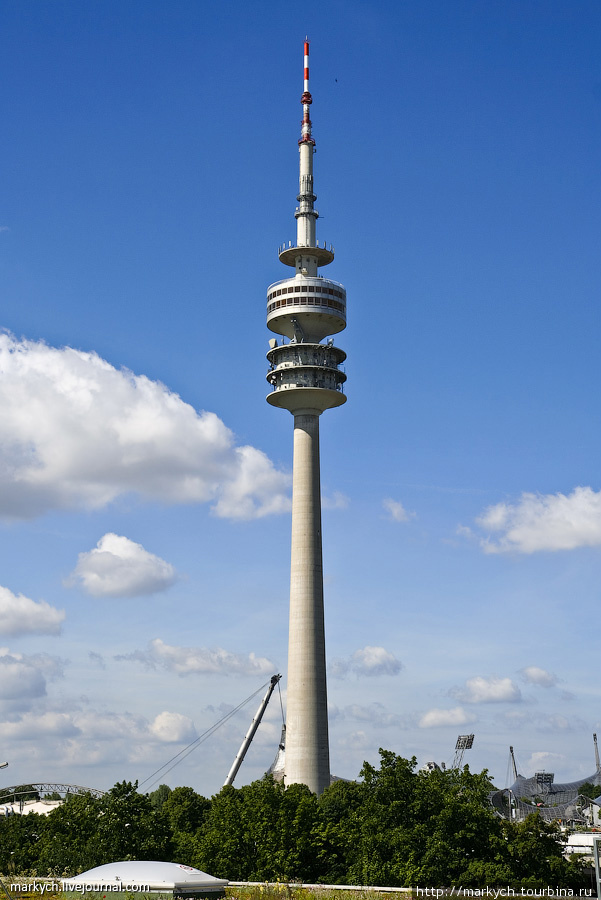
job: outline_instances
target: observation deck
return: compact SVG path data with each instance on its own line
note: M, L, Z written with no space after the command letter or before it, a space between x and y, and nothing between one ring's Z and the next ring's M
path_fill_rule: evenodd
M346 290L342 284L319 276L310 276L298 275L292 278L281 280L270 285L267 292L267 326L271 331L299 341L319 341L329 335L337 334L346 327Z
M330 243L329 248L325 240L321 247L317 241L315 246L305 246L293 245L290 240L288 243L284 243L278 247L278 254L280 262L292 267L297 267L297 260L301 257L311 257L317 261L317 266L320 267L327 265L333 261L334 257L334 248Z

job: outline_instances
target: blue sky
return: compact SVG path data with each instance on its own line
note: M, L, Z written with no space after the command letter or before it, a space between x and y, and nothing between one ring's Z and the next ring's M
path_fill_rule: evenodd
M348 328L336 340L347 353L348 403L322 417L322 479L332 770L349 779L382 747L419 759L451 762L458 733L477 735L467 760L504 786L510 742L525 776L543 768L565 781L593 772L592 731L600 729L598 624L601 529L599 386L599 281L601 89L601 11L595 2L308 2L302 8L274 2L22 2L2 8L3 192L0 220L0 516L0 724L6 783L54 780L105 788L124 778L143 780L278 671L286 674L292 417L267 405L265 288L287 274L277 260L277 245L294 237L303 38L310 35L318 238L335 244L337 258L326 274L347 286ZM256 705L254 700L165 779L212 795L224 780ZM259 777L275 755L282 713L273 702L236 783Z

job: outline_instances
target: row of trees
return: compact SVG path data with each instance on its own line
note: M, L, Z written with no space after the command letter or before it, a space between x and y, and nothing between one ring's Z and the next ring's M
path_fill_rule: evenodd
M496 817L486 801L492 786L485 772L453 771L416 772L416 762L382 750L379 768L364 763L359 782L336 782L318 798L302 785L283 786L267 778L238 789L226 787L209 801L186 786L171 790L164 785L148 796L136 792L137 784L122 782L101 798L74 796L47 817L31 814L0 819L0 870L5 874L71 875L107 862L126 859L158 859L184 863L231 880L271 881L282 880L326 883L400 886L491 885L589 887L579 862L564 859L559 831L535 815L516 825Z

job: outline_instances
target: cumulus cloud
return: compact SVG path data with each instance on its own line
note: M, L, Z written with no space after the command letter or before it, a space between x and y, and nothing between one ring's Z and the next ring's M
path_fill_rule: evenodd
M330 674L335 677L343 677L349 673L353 673L358 676L368 676L397 675L403 668L403 663L383 647L371 646L366 646L355 651L349 659L335 659L330 667Z
M167 503L211 503L215 515L237 519L249 519L289 510L289 475L277 470L266 455L252 446L236 446L233 434L213 412L197 412L161 383L115 368L95 354L67 348L57 349L35 341L19 341L7 333L0 335L0 516L26 519L53 509L98 509L127 493Z
M150 668L156 669L160 667L182 676L193 674L266 674L273 673L275 666L269 659L257 656L251 652L248 656L232 653L221 648L184 647L169 645L157 638L150 642L148 649L144 651L136 651L132 654L116 656L115 659L138 661Z
M476 721L476 717L472 714L468 713L461 707L456 707L448 710L434 708L425 713L420 719L418 724L420 728L448 727L453 726L459 726Z
M527 683L537 685L545 688L549 688L555 686L558 680L556 675L536 666L528 666L520 669L520 674L523 680Z
M159 741L168 743L185 742L189 743L197 739L197 733L193 721L188 717L176 712L164 711L157 715L150 725L150 731Z
M595 492L589 487L576 487L570 495L560 493L545 495L524 493L516 504L501 503L488 507L477 520L479 527L493 535L480 542L485 553L502 553L513 552L529 554L539 551L571 550L580 547L601 545L601 492Z
M65 665L67 665L68 661L58 657L45 653L41 653L26 655L13 652L12 657L19 660L41 672L46 679L53 681L62 678L64 674ZM6 648L0 648L0 655L4 652Z
M167 743L189 743L195 740L197 733L193 721L180 713L167 711L161 712L150 722L143 716L125 712L119 713L95 710L83 712L76 710L68 712L46 710L41 712L29 710L20 716L0 723L0 727L6 740L36 741L42 736L47 738L76 739L83 761L88 751L94 756L94 746L99 742L115 743L121 741L137 746L140 742L160 745Z
M404 507L402 503L391 498L385 498L382 502L383 507L387 512L390 519L396 522L406 522L415 517L415 513L407 511Z
M567 758L562 754L545 751L538 751L532 753L526 763L526 770L531 770L533 773L539 771L545 771L545 766L550 766L554 768L557 764L562 765Z
M123 536L108 532L98 542L96 547L90 551L79 554L77 565L65 583L67 586L80 585L89 594L95 597L131 597L156 593L167 589L175 582L177 575L173 566L157 556L145 550L143 546Z
M494 676L487 678L479 676L466 680L464 688L453 688L448 694L462 702L475 703L520 702L522 698L519 688L509 677L502 678Z
M0 586L0 635L14 636L28 634L59 634L65 617L65 610L59 610L44 601L35 601L21 594L15 595L7 588Z
M27 710L33 701L46 695L47 680L62 677L64 662L58 658L43 653L27 656L20 653L10 652L8 648L2 647L0 651L0 700L5 709L18 710Z
M29 700L46 695L46 682L41 672L35 668L21 661L9 656L2 656L0 660L0 700Z
M7 721L0 724L3 736L7 740L37 740L51 736L64 738L74 736L80 733L80 729L74 724L71 714L51 711L47 711L41 714L27 712L17 720Z

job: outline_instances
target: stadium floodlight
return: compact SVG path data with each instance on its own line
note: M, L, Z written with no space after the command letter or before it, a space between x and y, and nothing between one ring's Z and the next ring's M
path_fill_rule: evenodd
M452 769L456 769L461 767L464 751L472 748L474 740L474 734L468 735L459 735L457 739Z

